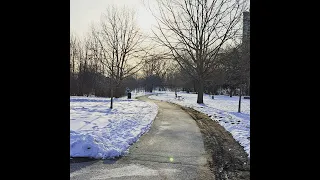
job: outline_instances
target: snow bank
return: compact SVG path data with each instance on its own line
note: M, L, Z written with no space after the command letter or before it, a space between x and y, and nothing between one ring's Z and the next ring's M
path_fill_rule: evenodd
M235 140L239 142L241 146L242 145L250 158L250 99L241 99L241 113L237 113L238 109L239 97L235 96L231 97L222 95L215 95L213 100L210 95L204 95L204 104L197 104L197 94L190 94L183 92L178 92L178 96L180 96L184 99L179 100L175 98L174 92L156 92L159 94L150 96L148 97L151 99L166 101L178 104L182 106L189 107L208 115L211 119L216 121L228 131L231 133Z
M139 137L149 129L158 112L158 108L154 103L141 101L133 99L129 100L122 98L116 99L114 100L113 109L109 109L110 103L110 98L86 97L70 97L70 157L80 157L105 158L113 158L125 154L130 146L139 139Z

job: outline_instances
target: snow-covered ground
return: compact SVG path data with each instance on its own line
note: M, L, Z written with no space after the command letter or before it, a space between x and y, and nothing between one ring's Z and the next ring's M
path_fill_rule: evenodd
M145 102L134 99L129 100L124 97L122 98L114 99L113 109L109 109L110 103L110 98L86 97L80 97L70 96L70 157L81 157L104 158L112 158L122 155L126 153L130 145L137 141L141 135L148 131L158 111L158 107L153 103ZM139 92L141 93L132 93L132 98L144 95L149 93Z
M134 90L132 91L131 92L131 97L132 99L142 96L154 94L154 93L142 91ZM127 99L127 95L123 96L125 97L118 98L121 99Z
M250 99L241 99L241 113L238 113L239 96L235 96L231 97L223 95L215 95L213 100L210 95L204 95L204 104L197 104L197 94L190 94L183 92L178 92L178 96L180 96L184 99L179 100L175 98L175 93L167 91L155 91L159 94L149 96L149 98L153 99L166 101L178 104L182 106L189 107L206 114L212 119L216 121L228 131L231 133L235 140L236 140L243 146L249 157L250 157Z

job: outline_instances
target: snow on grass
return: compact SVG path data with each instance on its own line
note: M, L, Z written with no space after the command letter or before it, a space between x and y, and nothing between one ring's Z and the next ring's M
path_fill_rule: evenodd
M131 98L133 99L141 96L150 95L154 94L154 93L143 91L133 90L131 93ZM127 99L127 95L124 96L119 99Z
M158 112L158 108L154 103L141 101L134 99L130 99L130 100L123 98L114 99L113 109L110 109L110 98L86 97L78 97L70 96L70 157L80 157L105 158L111 158L123 155L126 153L130 145L137 141L141 135L147 132Z
M175 98L174 92L156 92L159 94L149 96L150 99L160 100L178 104L182 106L189 107L208 115L211 119L216 121L228 131L231 133L235 140L239 142L243 146L249 157L250 157L250 99L241 99L241 113L238 113L239 96L235 96L231 97L223 95L215 95L213 100L211 95L204 95L204 104L197 104L197 94L191 94L183 92L178 92L178 96L180 96L184 99L179 100Z

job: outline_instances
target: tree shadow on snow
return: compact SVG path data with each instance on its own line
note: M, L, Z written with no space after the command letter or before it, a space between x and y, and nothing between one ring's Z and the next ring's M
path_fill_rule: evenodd
M80 111L91 112L89 113L95 112L105 114L105 113L108 114L114 114L118 113L118 110L116 109L110 109L107 105L106 107L108 108L104 109L100 109L102 108L97 109L83 108L85 107L81 108L73 108L74 111Z
M70 102L110 102L110 100L108 99L93 99L87 98L89 99L82 99L72 98L71 97Z
M200 108L207 107L208 107L206 104L202 103L197 103L197 104Z
M247 119L245 120L250 119L250 114L241 113L235 112L228 112L231 114L239 118L245 119Z

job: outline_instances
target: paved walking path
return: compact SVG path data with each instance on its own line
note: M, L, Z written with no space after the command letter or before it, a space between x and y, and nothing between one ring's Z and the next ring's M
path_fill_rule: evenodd
M148 99L147 97L141 97L138 99L145 101L151 101L156 103L159 108L158 114L149 131L140 138L135 144L130 147L129 154L117 160L98 160L94 161L70 164L70 179L88 180L109 179L113 179L117 180L124 179L142 179L151 180L170 179L174 180L201 179L214 179L207 164L207 159L208 155L205 153L203 141L200 131L195 121L185 112L175 105L165 102Z

